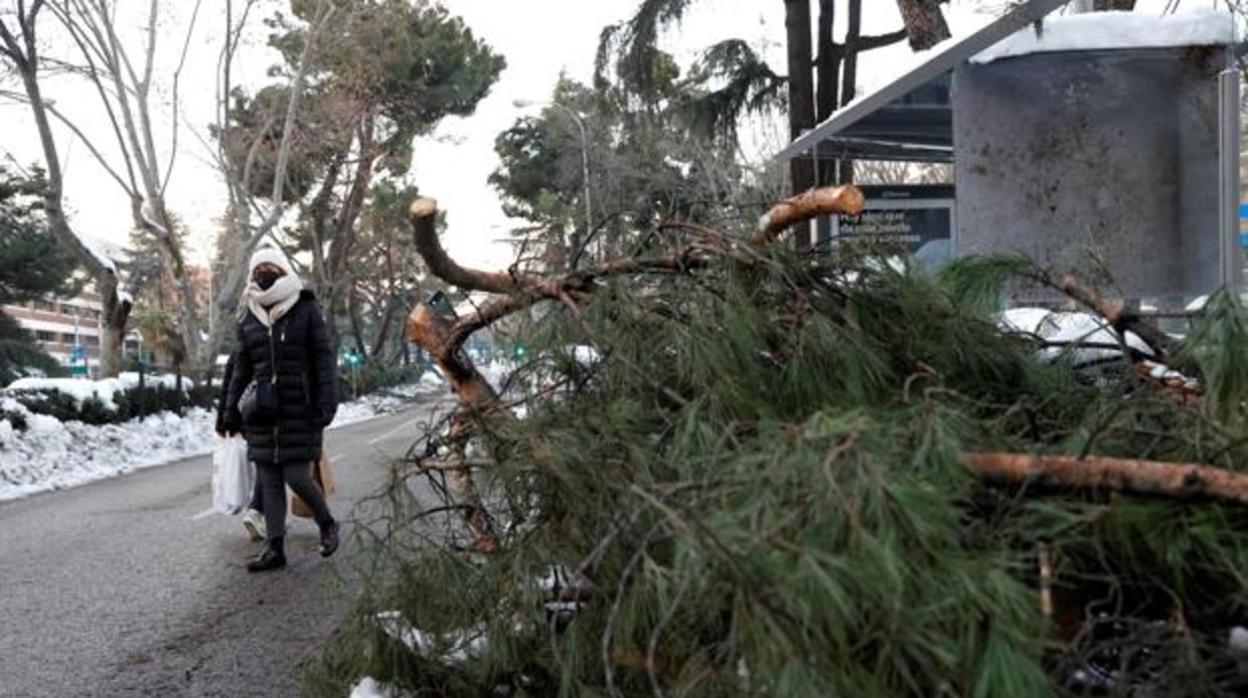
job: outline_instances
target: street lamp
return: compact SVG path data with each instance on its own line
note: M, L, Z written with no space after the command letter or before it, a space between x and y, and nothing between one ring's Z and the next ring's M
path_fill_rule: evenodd
M587 131L583 116L576 111L558 102L552 101L534 101L522 99L515 99L512 104L517 108L522 109L542 105L548 105L572 117L579 129L581 141L582 171L585 205L586 236L591 235L593 228L590 186ZM578 250L573 249L573 261Z

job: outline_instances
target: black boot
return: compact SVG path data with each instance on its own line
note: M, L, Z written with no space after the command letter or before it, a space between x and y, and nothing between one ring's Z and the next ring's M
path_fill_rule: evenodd
M276 538L269 541L258 557L246 566L249 572L259 572L277 569L285 567L287 563L284 551L284 543L283 538Z
M327 524L321 527L320 534L320 554L324 557L329 557L335 552L339 545L339 526L336 521L332 520Z

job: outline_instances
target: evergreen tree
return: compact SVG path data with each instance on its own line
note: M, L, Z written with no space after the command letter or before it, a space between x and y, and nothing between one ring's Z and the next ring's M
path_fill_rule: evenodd
M76 264L51 235L42 213L46 183L40 170L34 169L29 176L15 173L0 165L0 305L16 304L48 296L73 296L80 286L73 278ZM19 327L15 320L0 310L0 386L18 377L26 369L33 368L49 374L58 371L57 363L35 345L31 337Z
M480 314L551 301L526 338L531 355L493 392L449 342L474 319L447 325L418 308L412 335L435 349L463 407L414 447L385 495L388 514L373 540L356 616L312 678L320 695L342 695L353 679L369 675L419 695L977 696L1126 695L1232 696L1246 687L1227 636L1248 621L1248 543L1241 534L1248 495L1247 313L1233 293L1218 294L1180 347L1141 318L1077 282L1021 259L963 259L935 277L884 259L890 249L810 257L769 242L799 205L788 201L770 212L751 239L697 226L686 240L668 231L657 248L564 275L492 274L448 264L428 231L429 205L412 208L422 254L442 277L497 296ZM1007 287L1040 283L1095 311L1123 348L1128 330L1150 344L1148 359L1109 343L1110 361L1084 362L1085 349L1003 329L997 312ZM1187 377L1158 377L1158 366L1182 367Z

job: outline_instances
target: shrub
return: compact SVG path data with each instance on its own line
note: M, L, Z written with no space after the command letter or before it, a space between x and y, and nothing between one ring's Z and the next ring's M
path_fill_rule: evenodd
M15 411L0 409L0 421L8 421L15 431L25 431L28 426L25 414Z
M23 405L32 413L46 415L62 421L77 421L95 425L121 423L165 411L180 413L189 408L196 407L211 408L215 401L215 389L205 386L199 386L189 391L181 391L161 384L149 384L142 387L135 386L116 393L113 398L115 408L110 408L97 397L88 398L80 404L74 397L59 391L48 389L8 391L8 395Z
M54 390L42 390L29 390L9 391L8 395L20 403L32 413L49 416L61 421L79 421L89 424L106 424L118 421L114 413L97 396L86 399L80 404L73 396Z

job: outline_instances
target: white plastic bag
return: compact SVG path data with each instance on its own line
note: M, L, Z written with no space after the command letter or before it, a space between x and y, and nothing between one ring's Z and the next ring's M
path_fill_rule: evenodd
M219 438L213 457L213 476L212 480L213 506L219 512L232 515L241 512L249 503L252 489L252 470L247 458L247 444L241 437Z

